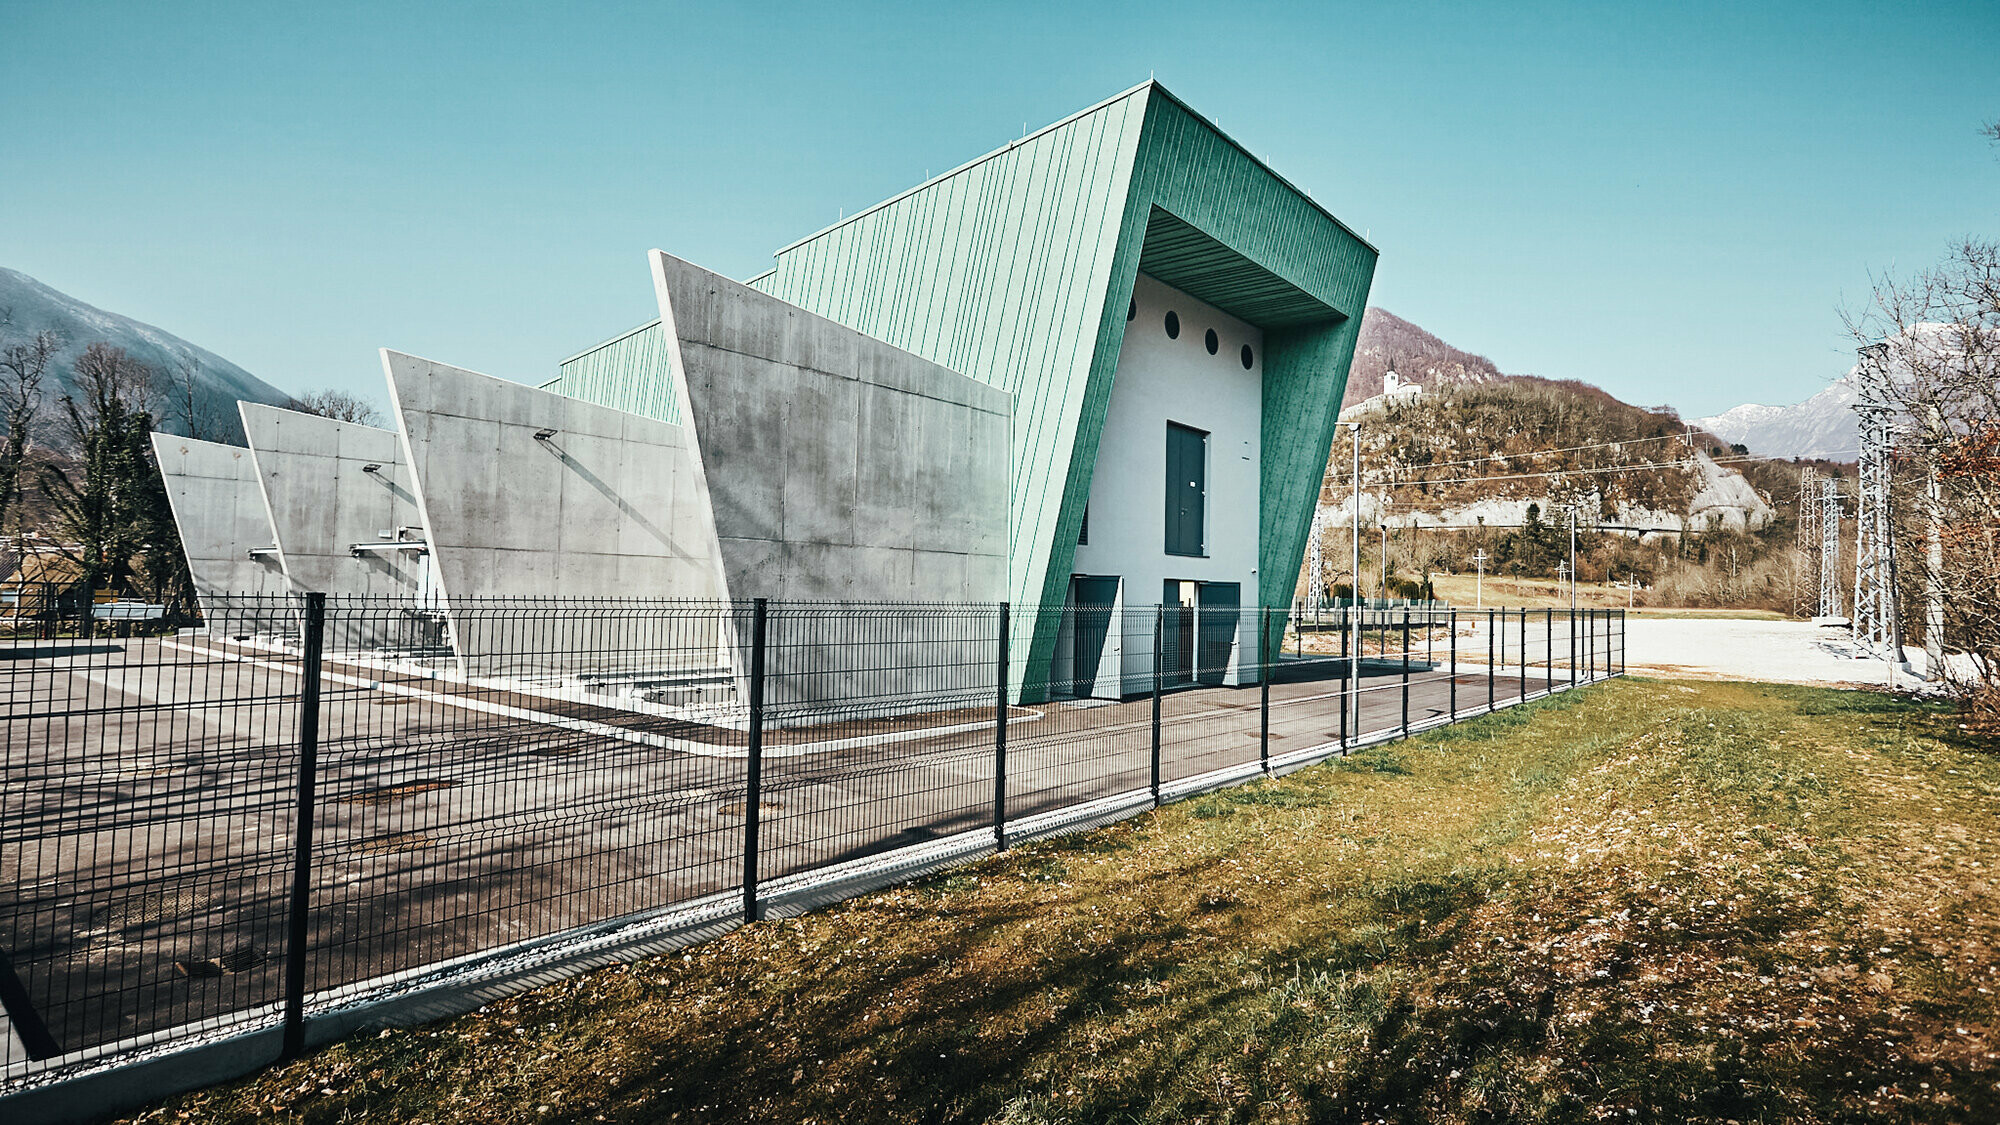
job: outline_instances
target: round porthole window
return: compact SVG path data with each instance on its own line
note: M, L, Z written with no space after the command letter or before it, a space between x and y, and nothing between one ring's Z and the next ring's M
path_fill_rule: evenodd
M1219 346L1219 340L1217 334L1212 328L1206 331L1205 340L1205 344L1208 354L1213 355L1217 354Z
M1247 370L1252 368L1254 359L1252 348L1247 344L1242 347L1240 355L1242 366Z
M1165 316L1165 326L1166 332L1170 339L1177 339L1180 331L1180 323L1177 314L1172 311L1168 311Z
M1136 317L1136 300L1133 300L1128 303L1128 322L1132 320Z

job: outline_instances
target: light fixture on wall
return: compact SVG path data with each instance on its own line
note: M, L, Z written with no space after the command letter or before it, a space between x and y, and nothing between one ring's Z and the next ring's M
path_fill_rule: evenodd
M380 472L383 467L381 463L368 463L363 466L362 471L365 473L375 474Z
M536 431L533 438L538 441L547 441L553 438L559 432L554 428L543 428Z

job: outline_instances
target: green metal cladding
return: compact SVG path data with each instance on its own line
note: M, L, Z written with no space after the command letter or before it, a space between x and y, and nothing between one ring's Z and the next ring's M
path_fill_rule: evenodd
M775 268L749 284L1014 394L1011 597L1023 604L1063 602L1136 274L1142 271L1265 330L1260 590L1263 605L1287 606L1302 557L1377 256L1375 249L1154 82L1148 82L962 166L777 252ZM565 362L557 390L659 418L673 403L654 324ZM1054 615L1021 615L1035 626L1022 652L1030 683L1046 670L1055 638Z

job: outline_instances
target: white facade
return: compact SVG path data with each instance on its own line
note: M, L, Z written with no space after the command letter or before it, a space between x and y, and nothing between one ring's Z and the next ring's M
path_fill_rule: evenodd
M1223 600L1234 585L1234 606L1258 605L1262 399L1264 340L1262 331L1143 274L1136 283L1093 472L1085 532L1076 549L1071 573L1082 578L1117 578L1119 606L1184 605L1194 609L1194 629L1203 632L1196 584L1207 584L1210 600ZM1168 432L1170 423L1205 433L1204 518L1199 555L1168 552ZM1079 686L1077 694L1115 696L1149 690L1152 665L1151 624L1112 613L1094 687ZM1219 670L1223 682L1239 682L1236 666L1256 637L1249 615L1228 611L1228 627L1237 639L1232 650L1210 636L1197 657L1202 679ZM1075 676L1076 642L1073 621L1066 621L1054 655L1051 680L1062 682ZM1211 607L1212 623L1226 611ZM1169 336L1169 314L1178 333Z

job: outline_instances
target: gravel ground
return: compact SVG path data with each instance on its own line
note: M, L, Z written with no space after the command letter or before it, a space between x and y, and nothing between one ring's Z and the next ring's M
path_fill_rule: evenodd
M1844 628L1816 626L1806 622L1727 619L1681 619L1651 620L1636 615L1627 619L1627 670L1635 674L1710 680L1742 680L1802 684L1884 686L1889 683L1889 669L1882 660L1862 657ZM1896 686L1906 691L1922 683L1917 676L1898 670L1895 675ZM1924 661L1922 649L1905 648L1912 669L1921 671Z

